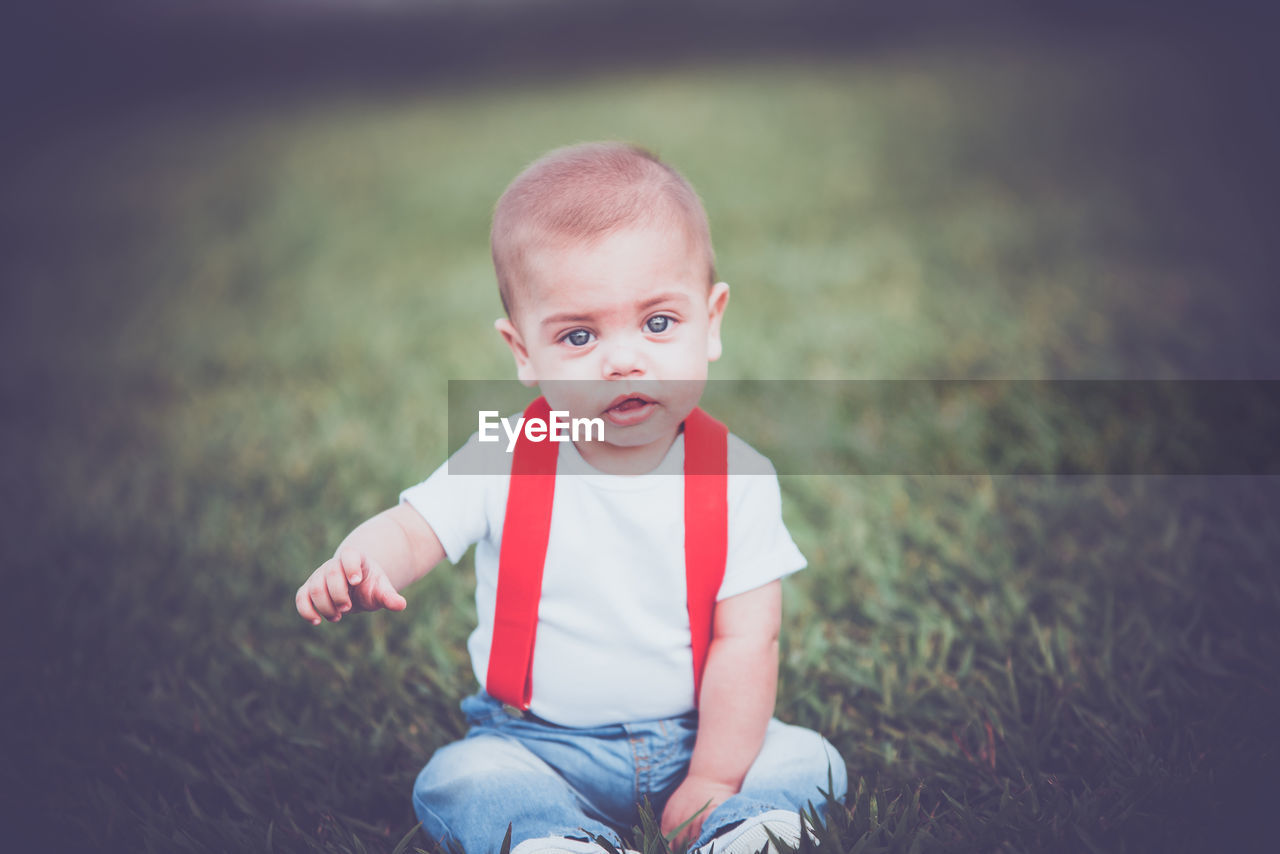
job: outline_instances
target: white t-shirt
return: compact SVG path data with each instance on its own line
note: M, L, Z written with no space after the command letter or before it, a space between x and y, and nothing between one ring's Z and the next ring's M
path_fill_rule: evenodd
M681 434L655 472L637 476L607 475L591 467L569 441L559 444L553 511L543 576L533 663L531 712L551 722L569 727L586 727L676 716L694 709L691 638L687 608L684 551L684 442ZM476 435L425 481L404 491L400 497L423 515L444 547L450 561L456 564L475 542L477 625L467 644L479 684L485 685L492 637L500 552L510 473L509 454L505 474L452 474L448 468L465 454L493 452L494 445L478 446ZM716 601L749 591L803 568L807 564L782 522L779 486L771 463L731 433L728 487L729 537L726 571Z

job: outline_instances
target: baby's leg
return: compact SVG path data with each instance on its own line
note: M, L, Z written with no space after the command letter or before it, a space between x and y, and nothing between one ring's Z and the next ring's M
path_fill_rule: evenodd
M739 793L727 800L708 816L696 844L702 846L723 830L744 820L778 810L802 813L811 803L822 813L825 800L823 793L832 788L834 797L840 801L847 793L847 774L844 761L834 747L816 732L772 719L769 724L763 746L748 772Z
M584 812L580 799L569 784L540 759L517 741L493 735L475 735L438 750L416 779L412 803L426 833L441 844L456 840L467 854L485 854L498 849L510 822L513 847L524 840L553 836L586 838L583 830L616 840L616 833Z

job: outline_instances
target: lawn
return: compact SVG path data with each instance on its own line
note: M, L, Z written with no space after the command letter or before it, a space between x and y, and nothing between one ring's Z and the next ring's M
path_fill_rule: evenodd
M709 207L721 275L733 288L718 379L1167 378L1275 375L1276 351L1257 298L1266 281L1249 177L1211 87L1178 53L1132 42L1072 46L991 42L964 47L919 45L843 58L740 61L385 94L180 108L98 122L46 143L23 161L0 206L13 242L4 259L4 560L11 603L6 667L4 792L49 850L210 851L390 851L414 828L409 786L433 750L464 732L458 701L475 687L463 644L474 619L470 562L440 568L408 593L408 610L310 627L294 613L293 591L349 529L434 469L445 451L447 380L509 378L509 357L490 324L501 311L486 250L488 213L508 179L545 149L582 139L623 138L650 146L689 176ZM822 840L825 850L1249 850L1273 797L1280 701L1280 483L1261 477L785 476L784 515L811 567L787 581L778 716L823 731L848 759L851 788Z

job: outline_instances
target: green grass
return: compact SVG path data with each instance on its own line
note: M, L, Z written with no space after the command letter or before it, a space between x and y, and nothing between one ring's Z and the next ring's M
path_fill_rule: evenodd
M1077 50L1030 45L908 49L844 61L732 64L361 101L351 98L225 111L191 109L97 126L46 145L8 185L3 215L17 242L4 261L4 563L9 580L5 793L57 850L208 851L388 851L413 829L409 786L431 752L464 732L457 703L474 685L463 643L474 619L470 566L443 567L408 592L409 610L310 628L293 613L293 590L348 530L435 467L444 451L447 379L510 377L509 357L489 325L500 310L487 256L487 218L495 197L522 165L550 147L582 139L627 138L653 147L689 175L710 209L721 274L734 288L717 378L1206 377L1274 363L1247 304L1258 282L1229 164L1204 157L1210 96L1177 55L1121 44ZM1280 486L1264 478L784 477L785 516L811 567L788 582L778 716L824 732L848 759L852 791L824 835L824 850L1240 850L1255 841L1277 756ZM661 848L650 827L636 840L648 852Z

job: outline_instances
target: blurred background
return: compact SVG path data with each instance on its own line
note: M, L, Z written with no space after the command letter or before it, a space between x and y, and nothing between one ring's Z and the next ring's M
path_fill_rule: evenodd
M258 0L94 3L52 0L7 9L0 82L5 118L0 145L0 435L6 588L3 799L9 837L55 850L391 850L414 829L408 787L432 750L464 732L456 702L474 687L463 644L474 618L469 562L435 572L409 593L410 610L310 628L293 613L293 592L349 529L434 469L445 453L447 380L510 378L509 356L490 324L501 311L487 254L488 220L495 199L521 167L552 147L589 139L625 139L650 147L693 181L710 213L720 272L734 290L717 377L728 379L1277 379L1275 21L1257 3L949 2L457 0ZM1273 478L788 476L783 512L811 567L788 582L779 716L823 730L850 760L851 798L832 818L832 844L894 850L1255 850L1276 758L1280 530ZM1061 471L1061 448L1031 441L1035 470ZM885 428L930 435L927 416Z

